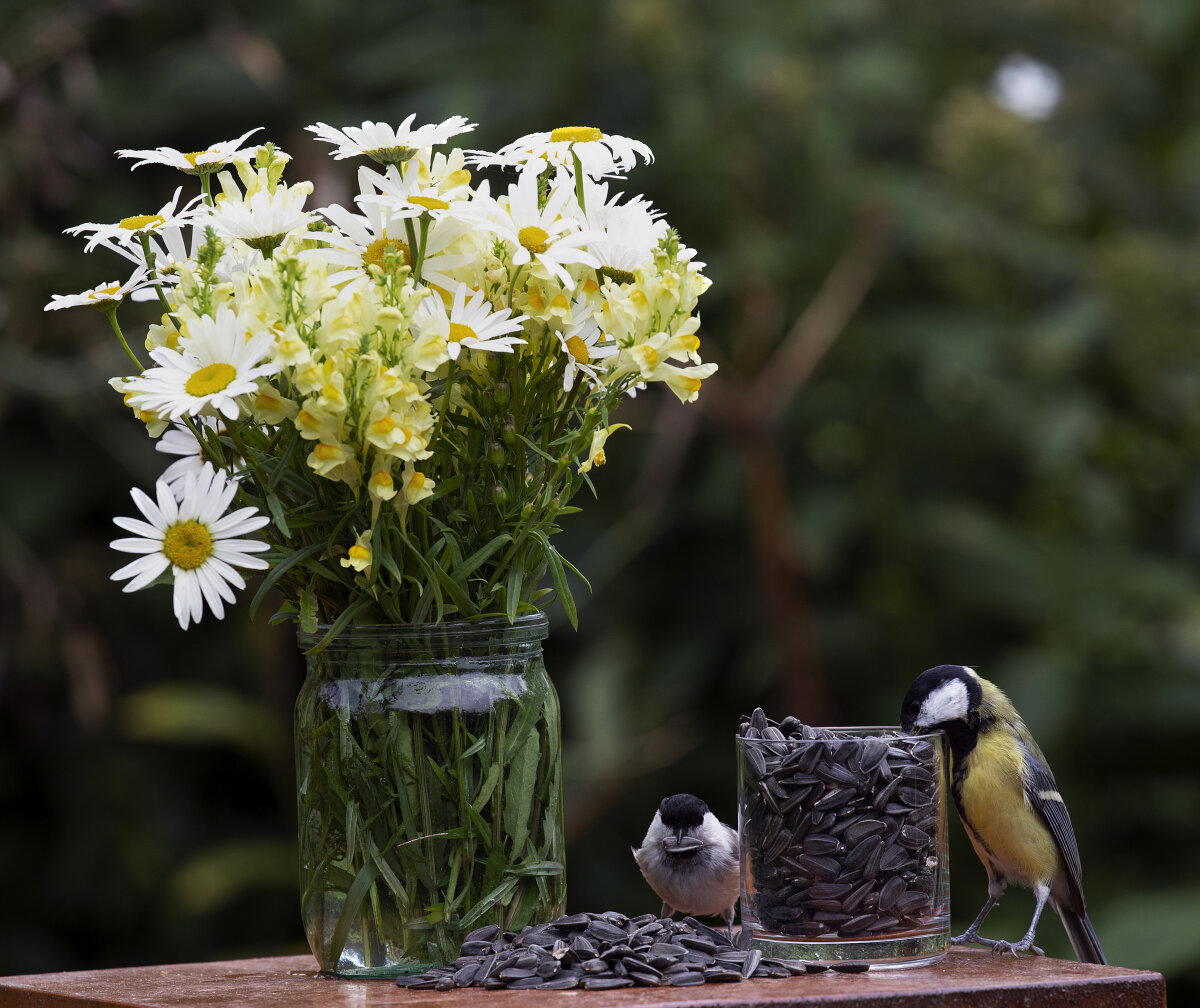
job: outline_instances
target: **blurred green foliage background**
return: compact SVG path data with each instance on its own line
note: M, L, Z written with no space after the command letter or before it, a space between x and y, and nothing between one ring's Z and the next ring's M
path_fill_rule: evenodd
M759 705L816 723L889 723L914 673L938 662L970 663L1008 689L1047 751L1076 822L1096 927L1113 962L1165 970L1181 1003L1200 996L1200 342L1200 62L1200 7L1190 0L1016 0L1002 4L868 0L600 0L485 3L303 0L276 3L8 0L0 14L0 714L0 974L300 950L289 717L301 669L290 632L233 616L181 633L164 592L123 596L109 580L111 516L129 511L128 486L149 485L166 464L103 381L125 368L102 318L85 311L42 314L47 297L126 275L119 260L86 259L61 229L156 208L181 180L165 168L128 173L112 150L169 144L190 151L258 125L296 157L292 175L317 180L316 206L348 196L353 168L330 161L303 125L468 115L483 125L468 141L490 148L528 131L582 122L647 140L659 157L628 183L661 206L708 263L715 285L702 306L707 355L723 367L693 408L650 394L629 403L595 502L571 522L560 546L595 582L578 635L559 625L547 652L565 704L573 909L656 909L628 854L663 794L694 790L727 819L734 814L733 715ZM956 832L953 876L956 925L970 920L983 896L983 872ZM1033 904L1011 890L987 931L1019 935ZM1051 955L1068 952L1056 920L1040 936Z

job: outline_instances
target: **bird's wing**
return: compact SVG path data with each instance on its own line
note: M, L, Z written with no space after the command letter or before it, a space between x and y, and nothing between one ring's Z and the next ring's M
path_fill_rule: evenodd
M1025 763L1025 793L1031 805L1044 821L1054 839L1060 853L1073 897L1083 908L1082 870L1080 856L1074 831L1065 803L1058 791L1056 782L1042 753L1032 739L1021 738L1020 743Z

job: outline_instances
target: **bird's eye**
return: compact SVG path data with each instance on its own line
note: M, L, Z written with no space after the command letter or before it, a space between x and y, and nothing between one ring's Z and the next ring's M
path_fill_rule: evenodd
M919 703L915 700L909 702L906 707L906 712L910 715L916 715L919 711Z

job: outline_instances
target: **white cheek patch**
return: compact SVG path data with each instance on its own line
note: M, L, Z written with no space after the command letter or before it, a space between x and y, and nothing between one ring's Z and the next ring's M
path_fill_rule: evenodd
M927 726L955 720L965 719L968 713L969 701L966 684L958 679L951 679L941 685L928 695L922 706L918 720L919 724Z

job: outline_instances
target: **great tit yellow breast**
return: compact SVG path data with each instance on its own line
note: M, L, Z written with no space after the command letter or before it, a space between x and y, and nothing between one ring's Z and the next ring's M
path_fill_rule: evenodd
M1031 886L1039 884L1050 885L1060 870L1060 858L1054 839L1042 819L1026 797L1024 757L1019 742L1009 726L1002 722L981 732L961 771L956 773L957 795L962 815L980 859L992 864L996 874L1005 879Z

